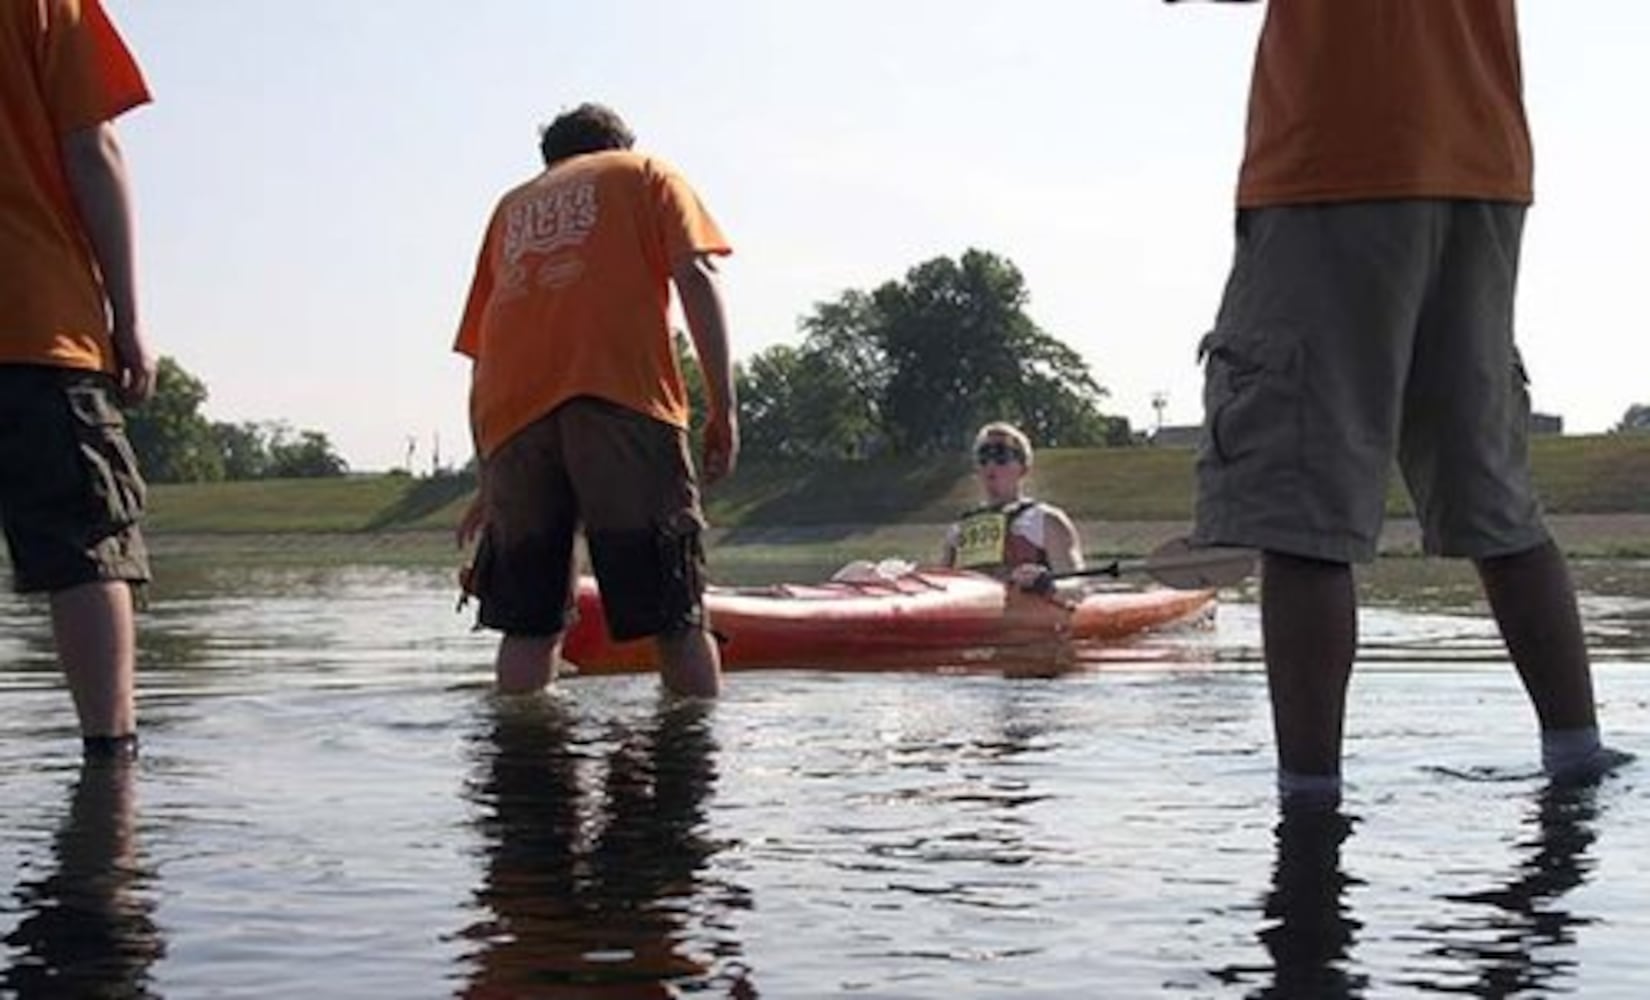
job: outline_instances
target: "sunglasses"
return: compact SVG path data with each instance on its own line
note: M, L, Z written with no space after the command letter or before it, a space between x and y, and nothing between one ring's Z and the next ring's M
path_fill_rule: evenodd
M975 452L976 463L981 466L991 464L1006 465L1012 463L1024 463L1025 453L1019 448L1006 442L994 441L979 445Z

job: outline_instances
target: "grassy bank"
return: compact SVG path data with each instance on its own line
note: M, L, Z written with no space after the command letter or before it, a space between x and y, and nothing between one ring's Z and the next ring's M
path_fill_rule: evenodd
M957 459L816 463L745 463L734 478L710 491L706 499L716 545L739 547L751 559L796 557L800 547L838 555L926 554L935 546L935 526L947 523L975 499L971 469ZM324 549L343 535L360 536L346 545L388 552L442 550L474 486L467 478L369 475L326 480L295 480L154 486L147 530L159 546L234 547L252 542L253 536L286 538L288 547ZM1083 526L1092 551L1135 551L1191 517L1194 452L1188 449L1047 450L1038 454L1033 492L1067 508ZM1596 554L1650 554L1650 435L1539 438L1531 449L1535 480L1561 539L1573 550ZM1414 548L1406 522L1407 502L1395 480L1388 507L1395 520L1389 549L1399 552ZM299 543L300 536L317 536L312 544Z

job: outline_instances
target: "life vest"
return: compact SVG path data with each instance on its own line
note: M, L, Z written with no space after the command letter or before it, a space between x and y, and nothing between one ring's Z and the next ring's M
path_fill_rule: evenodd
M1025 533L1022 515L1034 510L1041 512L1041 505L1033 499L1019 499L1005 504L984 506L965 512L955 525L953 542L957 566L1002 577L1014 566L1027 563L1049 566L1048 551Z

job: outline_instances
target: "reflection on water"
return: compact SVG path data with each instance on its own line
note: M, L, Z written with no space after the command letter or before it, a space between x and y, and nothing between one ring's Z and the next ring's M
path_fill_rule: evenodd
M1596 920L1567 909L1563 898L1588 882L1597 862L1590 854L1598 815L1597 787L1547 786L1536 793L1522 819L1511 874L1483 889L1436 893L1437 909L1448 916L1427 920L1401 937L1422 946L1421 955L1390 980L1415 994L1447 993L1481 997L1548 996L1576 991L1578 931ZM1256 935L1270 960L1269 966L1231 965L1210 972L1218 982L1264 984L1245 996L1269 998L1356 998L1383 993L1361 968L1356 951L1362 923L1347 894L1370 884L1344 871L1341 850L1356 825L1353 818L1340 811L1288 813L1275 828L1276 855L1272 883L1260 906L1261 922Z
M1351 915L1345 895L1347 887L1358 883L1341 869L1341 845L1352 830L1353 819L1338 810L1328 812L1306 811L1285 815L1276 828L1276 855L1272 888L1265 901L1264 912L1269 921L1258 935L1273 962L1272 983L1258 995L1279 998L1343 998L1363 996L1368 977L1349 972L1348 961L1360 925Z
M83 766L73 789L68 812L54 838L50 868L42 877L22 880L14 895L24 917L4 942L16 950L0 975L0 994L19 998L46 997L151 997L150 967L166 950L152 918L152 888L135 839L135 764L105 763Z
M1596 788L1552 786L1539 793L1524 820L1527 829L1515 846L1520 856L1508 880L1477 891L1443 894L1440 899L1466 914L1420 927L1420 940L1427 943L1425 966L1411 982L1419 986L1476 996L1547 996L1572 991L1578 963L1574 953L1579 930L1595 920L1568 910L1563 899L1588 880L1597 862L1589 852L1597 836L1593 825L1599 814Z
M1211 970L1214 979L1239 985L1259 981L1264 984L1246 996L1282 1000L1339 1000L1364 996L1369 984L1367 975L1353 972L1353 950L1361 924L1353 915L1346 895L1348 888L1362 883L1342 869L1342 846L1354 828L1355 819L1340 810L1306 811L1286 813L1274 828L1275 850L1271 884L1259 906L1260 922L1256 935L1270 961L1267 965L1239 964Z
M704 877L704 863L724 847L705 835L705 809L716 782L716 748L705 705L665 698L656 714L642 725L616 721L606 733L588 734L569 705L560 699L500 699L488 728L472 741L477 770L469 790L486 858L484 879L475 899L486 916L463 932L480 947L467 959L472 968L465 997L647 997L672 995L673 984L718 989L731 996L756 995L738 961L739 948L720 925L732 910L749 906L743 889Z
M138 770L74 774L79 745L40 609L0 594L0 998L58 996L434 998L756 996L976 997L1379 997L1427 994L1638 997L1649 978L1650 798L1635 764L1591 794L1542 790L1529 708L1470 579L1428 581L1420 559L1372 569L1348 735L1350 819L1279 825L1272 788L1270 723L1252 590L1229 592L1212 627L1147 637L1057 677L783 671L735 675L714 709L659 699L653 677L573 678L554 697L502 700L489 695L494 642L455 613L448 569L218 565L166 572L142 621L141 708L147 753ZM1645 755L1650 731L1650 563L1577 567L1609 740Z

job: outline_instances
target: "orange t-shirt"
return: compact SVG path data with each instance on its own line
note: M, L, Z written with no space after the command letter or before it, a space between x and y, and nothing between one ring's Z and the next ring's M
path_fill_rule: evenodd
M483 456L564 401L579 396L601 397L681 428L688 424L688 403L668 321L672 266L693 254L729 254L725 238L686 181L662 161L626 150L573 156L504 195L489 224L454 349L475 359L470 405L473 433Z
M138 67L97 0L0 0L0 262L0 363L30 363L72 368L113 371L114 363L103 289L63 171L59 140L65 134L105 122L150 99Z
M1241 207L1351 200L1407 198L1465 198L1528 203L1532 197L1532 153L1523 104L1518 35L1514 0L1270 0L1257 52L1250 98L1246 154L1237 190Z

